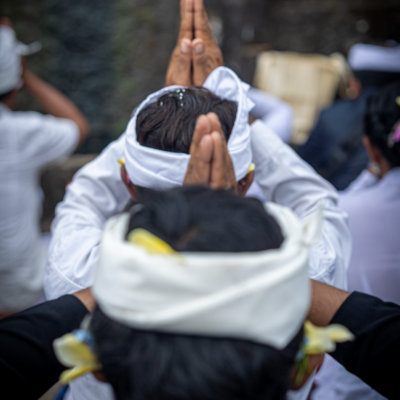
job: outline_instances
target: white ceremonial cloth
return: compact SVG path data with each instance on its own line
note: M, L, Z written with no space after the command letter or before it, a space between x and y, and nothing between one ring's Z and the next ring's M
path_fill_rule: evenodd
M116 160L124 156L124 134L118 140L112 143L93 161L82 168L74 177L72 183L68 186L65 198L57 207L55 219L52 226L52 241L50 247L44 282L47 299L53 299L68 293L72 293L92 285L103 228L107 219L123 211L129 201L129 195L120 177L120 167ZM342 288L347 289L346 275L351 252L351 240L347 224L347 214L337 207L338 196L336 190L322 178L289 147L260 121L256 121L251 128L251 138L253 161L256 165L256 180L262 191L265 200L288 206L302 219L310 215L320 200L324 201L324 221L321 241L310 249L309 277ZM91 393L86 389L88 385L95 384L93 377L89 374L72 383L71 388L74 400L92 399ZM97 396L96 400L111 400L105 391L103 396Z
M128 124L125 138L125 166L131 181L137 186L156 188L160 190L169 189L183 184L190 158L189 154L170 152L160 150L140 145L136 136L137 115L148 105L154 103L165 94L184 88L180 86L168 86L152 94L136 109L133 117ZM252 155L250 137L249 112L255 104L246 96L250 86L242 82L233 71L225 67L219 67L209 75L203 86L221 98L237 102L238 107L236 119L230 136L227 145L234 166L237 182L246 176L252 161Z
M281 99L267 92L251 87L248 92L248 96L255 105L251 112L251 114L254 118L262 120L268 128L277 134L285 143L289 143L293 132L294 114L293 109L290 104L287 103Z
M359 70L393 72L400 72L400 45L398 44L392 47L386 47L359 43L352 46L348 55L348 62L352 70L356 71Z
M14 30L8 26L0 25L0 95L8 92L15 88L21 77L22 69L18 45Z
M22 309L32 305L40 294L42 289L42 283L46 260L46 252L42 244L39 226L41 211L42 194L39 183L39 174L42 167L49 163L61 160L70 154L76 148L79 138L79 131L75 123L69 120L55 118L51 116L44 116L35 112L13 112L0 102L0 312Z
M249 253L207 253L185 252L173 255L151 254L144 248L126 241L131 214L125 213L111 218L105 226L92 291L98 305L112 319L134 328L175 333L227 337L245 339L283 349L295 336L303 324L308 312L311 292L308 271L309 247L319 241L322 224L322 203L303 225L291 209L273 203L265 203L266 211L273 216L281 228L284 239L280 249Z
M399 244L400 230L400 167L391 170L380 181L366 169L346 191L340 193L339 205L348 212L350 220L350 228L353 238L353 252L348 273L348 281L349 291L360 291L400 305L400 248ZM317 377L319 388L316 393L315 399L334 400L381 400L385 398L376 392L358 378L348 372L333 359L329 357Z

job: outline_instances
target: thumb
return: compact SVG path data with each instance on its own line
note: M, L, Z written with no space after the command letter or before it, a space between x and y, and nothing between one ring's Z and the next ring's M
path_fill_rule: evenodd
M202 86L204 82L208 76L208 72L207 65L208 58L204 42L202 39L196 39L192 41L192 48L193 70L193 80L194 86Z

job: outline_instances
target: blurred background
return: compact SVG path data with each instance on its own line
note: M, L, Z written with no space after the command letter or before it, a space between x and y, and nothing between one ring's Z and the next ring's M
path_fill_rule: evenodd
M63 166L43 171L42 186L46 195L42 227L44 231L48 231L55 204L63 198L65 185L77 169L96 155L111 141L115 139L124 131L132 111L145 97L163 86L170 55L176 43L179 24L179 0L0 0L0 15L11 18L20 40L27 43L37 40L42 42L43 50L29 58L29 65L34 72L53 84L71 98L86 115L92 126L91 136L74 157ZM234 70L246 82L253 83L257 54L261 51L272 50L288 50L304 53L316 53L327 55L336 52L346 55L352 45L359 42L392 39L400 42L400 0L205 0L213 31L222 49L226 65ZM20 110L41 110L38 104L26 93L21 93Z

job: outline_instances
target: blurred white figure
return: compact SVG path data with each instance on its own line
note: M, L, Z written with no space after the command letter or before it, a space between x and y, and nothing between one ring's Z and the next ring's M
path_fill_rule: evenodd
M46 258L46 251L41 238L39 223L41 212L42 193L40 189L39 178L40 169L50 163L63 160L73 152L88 132L88 125L85 118L65 96L43 81L21 64L21 55L27 55L32 48L18 43L9 20L2 20L6 25L0 23L0 244L0 316L19 311L34 304L42 298L42 284ZM18 90L25 81L26 86L41 104L46 111L53 115L45 116L36 112L18 112L12 111L16 107ZM38 46L34 45L33 50L37 50Z

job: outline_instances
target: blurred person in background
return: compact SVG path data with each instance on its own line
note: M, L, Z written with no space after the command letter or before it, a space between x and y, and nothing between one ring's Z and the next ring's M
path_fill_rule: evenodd
M349 214L349 224L353 239L353 250L348 275L348 290L363 292L400 305L400 248L398 239L400 235L400 81L384 88L370 99L365 119L365 135L363 140L371 165L370 170L365 170L349 188L340 194L339 206ZM327 358L317 378L318 387L312 398L318 400L383 400L384 398L327 356Z
M319 119L307 142L303 145L297 148L298 154L339 190L344 190L355 180L366 167L369 161L367 153L362 143L362 139L364 131L363 121L367 108L368 98L386 85L400 79L400 45L392 41L388 41L382 44L356 44L349 50L348 63L355 76L349 80L349 94L354 100L338 100L329 108L321 112Z
M41 192L39 184L40 169L49 163L65 160L89 134L89 126L86 119L74 104L56 89L42 80L32 72L21 58L21 45L17 40L10 21L2 17L0 27L0 317L27 308L42 298L42 284L46 258L46 252L42 242L39 225L41 210ZM18 91L24 85L49 115L43 115L36 112L16 112Z

